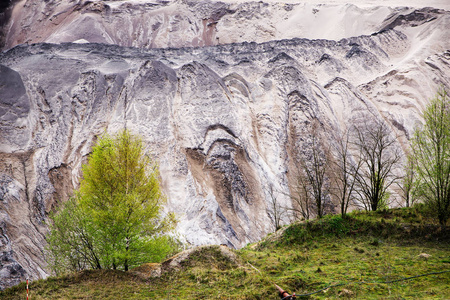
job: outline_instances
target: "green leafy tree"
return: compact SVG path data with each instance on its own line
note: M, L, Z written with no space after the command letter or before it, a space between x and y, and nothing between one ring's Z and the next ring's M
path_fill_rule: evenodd
M83 168L83 178L74 199L66 203L58 213L53 216L53 223L50 227L49 244L53 265L73 269L96 268L122 268L126 271L131 267L147 262L159 261L174 250L174 240L165 234L173 228L176 222L173 214L168 214L165 218L161 218L161 209L165 199L161 193L157 166L145 155L142 141L125 129L113 137L106 135L100 139L94 148L87 164ZM78 254L74 258L73 253Z
M94 241L94 237L91 231L92 222L79 207L75 198L71 198L60 206L58 213L51 215L50 233L47 237L48 246L47 247L47 260L50 266L56 274L63 273L68 270L72 271L86 269L101 269L101 263L99 255L101 254Z
M435 215L438 219L441 225L445 225L450 215L450 101L446 90L440 90L434 99L432 99L423 114L425 123L421 129L416 130L412 145L416 176L417 177L415 190L418 197L424 201L426 205Z

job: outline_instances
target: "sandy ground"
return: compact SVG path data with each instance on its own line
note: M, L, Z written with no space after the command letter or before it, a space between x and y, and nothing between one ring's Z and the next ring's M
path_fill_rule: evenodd
M450 0L277 0L262 0L272 4L266 13L263 8L253 12L241 8L243 14L250 17L239 17L240 14L227 14L213 27L205 29L200 16L187 9L188 5L182 0L168 0L172 4L152 10L142 9L138 14L127 13L126 4L140 4L156 2L162 0L124 0L120 1L96 0L97 4L102 2L115 9L125 5L122 13L116 17L107 17L95 12L80 13L72 10L73 2L63 1L51 11L43 17L41 11L49 10L45 2L34 0L32 9L25 9L26 0L16 3L6 39L6 49L26 42L30 43L45 42L55 43L64 42L96 42L138 47L162 48L167 47L199 46L247 42L261 43L265 41L298 38L336 40L379 32L384 27L383 21L394 13L408 14L417 8L430 7L450 10ZM231 8L236 8L249 0L206 0L202 3L209 1L220 1L230 3ZM291 10L286 9L284 3L298 4ZM148 30L153 26L158 29L153 32ZM128 31L133 30L133 37Z

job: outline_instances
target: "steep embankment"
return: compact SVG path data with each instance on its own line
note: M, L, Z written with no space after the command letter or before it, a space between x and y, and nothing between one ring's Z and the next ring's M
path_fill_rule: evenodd
M420 122L419 113L439 85L450 86L450 31L450 14L444 10L376 7L361 9L351 5L274 4L268 3L162 2L147 4L143 1L28 1L19 1L5 30L6 48L25 42L104 42L108 44L78 43L19 45L0 54L0 246L2 287L18 283L26 277L39 278L48 275L43 254L46 215L58 202L66 200L77 185L81 167L97 137L106 130L112 132L125 126L143 137L152 156L160 165L163 188L168 198L167 208L176 212L180 220L178 231L191 245L219 243L238 248L260 239L274 228L268 186L279 192L278 201L285 207L293 206L288 195L298 149L308 150L310 146L309 133L311 121L318 120L329 139L333 140L333 133L360 120L362 112L370 111L374 117L385 121L400 137L396 146L404 150L416 124ZM151 49L155 47L213 45L209 47ZM330 39L304 39L313 36Z

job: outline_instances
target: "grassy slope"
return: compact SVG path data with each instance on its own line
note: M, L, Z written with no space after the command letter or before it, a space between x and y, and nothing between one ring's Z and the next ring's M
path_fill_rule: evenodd
M450 299L450 272L389 283L382 282L433 272L450 271L450 229L443 230L439 227L431 224L415 209L396 209L383 212L349 214L349 218L343 219L338 216L325 217L321 220L289 226L281 233L271 235L261 242L237 251L239 259L236 263L221 255L217 247L203 249L183 263L180 271L171 271L158 278L145 279L132 274L119 271L86 271L68 276L36 281L30 285L31 299L236 299L279 299L272 283L276 283L285 289L300 294L315 291L331 285L344 284L340 286L331 287L308 298L313 299L354 298L361 299ZM0 299L26 299L25 285L22 284L0 293ZM421 252L432 255L428 259L420 258Z

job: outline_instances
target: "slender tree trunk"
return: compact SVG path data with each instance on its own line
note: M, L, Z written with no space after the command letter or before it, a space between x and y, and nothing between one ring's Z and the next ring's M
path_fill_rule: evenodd
M127 237L126 242L126 257L124 263L124 270L127 271L128 271L128 258L129 244L129 240Z

